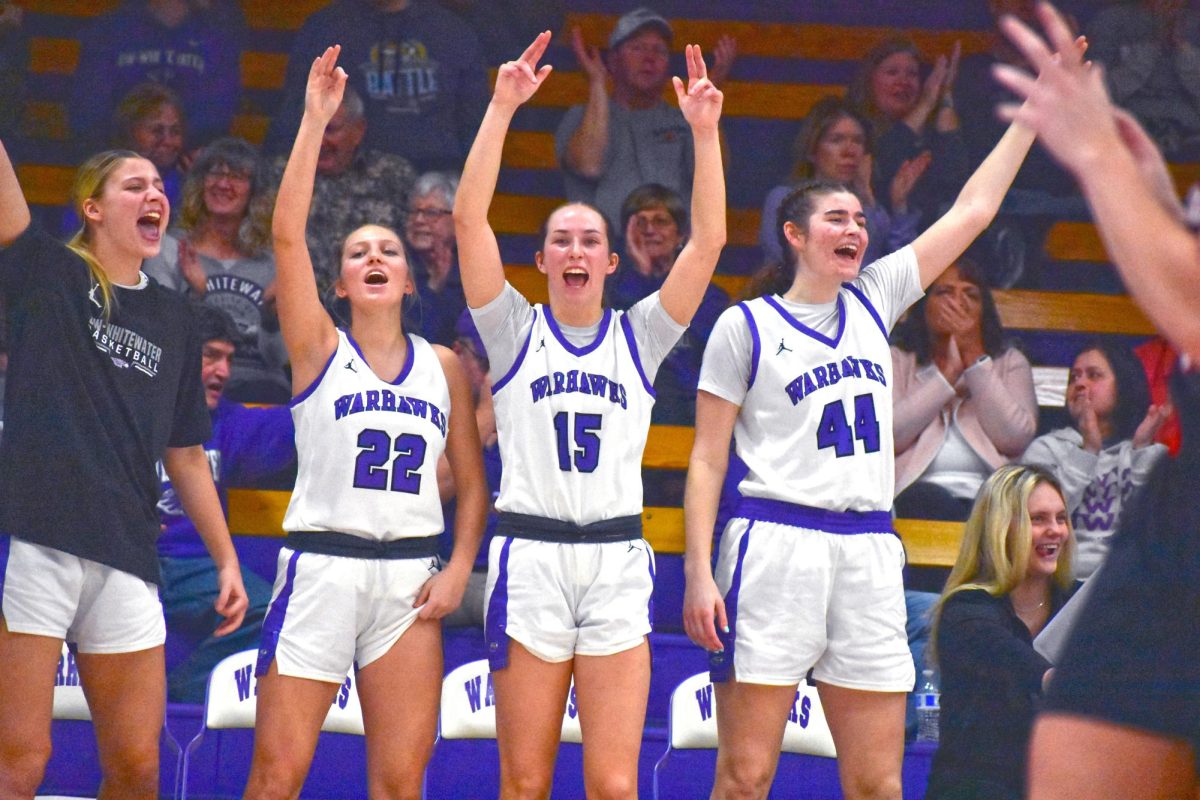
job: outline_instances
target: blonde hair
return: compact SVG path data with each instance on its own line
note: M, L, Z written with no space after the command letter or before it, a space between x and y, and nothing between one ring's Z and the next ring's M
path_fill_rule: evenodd
M183 186L178 224L181 229L188 232L195 231L207 221L209 214L204 199L204 186L207 175L219 167L246 172L250 180L250 194L247 207L233 243L237 250L249 257L259 257L269 252L271 241L271 222L275 201L275 197L265 162L254 147L244 140L236 137L224 137L213 142L200 151L189 170Z
M88 267L92 280L101 289L103 314L106 319L110 317L115 297L111 280L92 251L91 231L86 221L84 206L88 200L95 200L102 196L109 178L126 160L144 158L131 150L107 150L94 155L82 164L76 173L71 192L72 204L78 218L83 221L80 230L74 234L67 244L68 248L80 257Z
M953 594L968 590L983 590L996 597L1008 594L1026 577L1032 537L1028 504L1031 494L1039 484L1048 484L1064 497L1060 483L1051 473L1039 467L1011 464L998 468L981 488L965 526L957 559L934 610L934 628L932 641L936 643L937 627L945 603ZM1060 552L1053 580L1060 589L1067 589L1071 584L1074 537L1068 516L1068 535Z

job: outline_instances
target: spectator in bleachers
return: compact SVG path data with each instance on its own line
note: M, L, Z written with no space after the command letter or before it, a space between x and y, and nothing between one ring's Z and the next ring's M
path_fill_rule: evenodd
M1113 101L1134 114L1168 157L1200 158L1200 12L1187 0L1136 0L1112 5L1097 12L1086 29L1089 45L1088 56L1105 65L1105 76Z
M482 118L489 97L487 73L475 35L458 17L432 0L336 0L307 19L294 39L284 84L282 104L269 129L264 147L271 154L286 153L293 140L299 123L312 54L320 52L330 41L342 44L341 60L349 75L349 84L365 102L367 128L364 141L369 148L402 156L421 171L460 168Z
M1067 386L1067 407L1073 427L1058 429L1035 439L1020 459L1025 463L1040 465L1054 474L1062 485L1078 542L1075 577L1082 579L1090 577L1102 563L1108 551L1110 537L1120 528L1122 513L1136 489L1146 483L1155 465L1166 455L1166 447L1153 441L1170 411L1170 404L1151 405L1145 372L1129 348L1098 342L1086 346L1074 359Z
M29 63L29 38L23 27L23 8L16 2L9 1L0 8L0 136L8 143L21 134L21 124L24 118L24 105L26 93L26 81Z
M1002 467L985 483L965 527L959 553L936 612L936 655L940 670L940 736L924 800L1021 800L1025 795L1026 755L1037 703L1052 674L1052 665L1033 648L1033 639L1059 611L1071 596L1072 532L1061 487L1051 474L1036 468L1014 465Z
M1040 145L1035 145L1010 190L998 219L984 236L982 244L992 253L986 261L989 285L1005 289L1019 282L1025 286L1036 285L1046 236L1051 226L1063 218L1086 219L1086 208L1073 182ZM1003 134L1007 124L996 117L995 108L998 103L1011 102L1015 97L992 78L992 69L997 63L1025 67L1024 58L999 31L999 21L1007 14L1029 22L1034 16L1035 0L987 0L987 6L997 27L991 32L989 50L963 57L954 90L954 99L970 164L981 161Z
M80 37L82 48L75 74L69 109L70 126L76 139L92 148L102 146L114 135L109 123L118 101L140 83L150 80L170 87L182 100L193 144L202 145L228 133L241 93L239 61L244 41L244 21L235 4L222 3L219 9L198 4L191 0L126 0L117 8L95 19Z
M938 277L895 333L892 351L894 412L896 515L924 519L965 520L983 481L998 467L1020 457L1037 432L1038 409L1031 366L1023 354L1007 341L996 306L978 263L962 257Z
M444 172L428 172L417 179L409 201L404 236L408 260L416 285L420 304L410 329L419 331L424 338L434 343L450 346L459 338L456 326L466 306L458 265L458 258L452 214L454 199L458 186L458 175Z
M875 197L890 203L892 182L905 163L925 152L932 155L931 163L906 199L908 208L920 213L921 227L931 224L954 200L971 172L953 102L953 93L958 61L958 45L950 57L940 55L922 84L921 77L921 53L910 39L900 37L885 40L868 52L848 88L846 99L870 124L872 137L873 171L872 187Z
M572 47L589 84L588 102L568 109L555 134L556 156L563 172L567 200L590 203L602 213L611 226L617 223L624 200L635 188L652 182L678 192L686 206L690 201L694 156L692 136L680 111L662 100L670 79L668 65L673 33L667 19L645 6L620 16L609 38L606 54L584 44L580 30L573 31ZM729 37L718 45L709 78L720 87L729 73L736 48Z
M840 97L828 96L817 102L806 117L793 145L793 167L789 182L771 189L764 201L759 232L759 244L767 263L782 264L783 256L776 231L778 210L785 196L801 181L813 179L842 183L853 191L862 203L871 237L862 263L869 264L884 254L896 251L916 237L919 213L908 206L908 196L931 162L930 153L921 153L901 164L888 187L887 205L877 202L872 186L871 177L873 163L870 123Z
M562 27L565 19L566 0L439 0L443 5L464 18L478 37L481 50L486 64L499 64L519 56L529 41L545 30L559 31Z
M688 211L680 195L659 184L648 184L635 189L625 200L621 208L620 226L624 233L624 246L619 263L620 268L607 287L612 308L624 310L661 289L687 239L689 228ZM661 365L653 383L657 396L651 419L654 424L692 425L695 420L695 395L704 348L715 321L730 303L730 297L721 289L710 282L690 324Z
M270 228L274 197L265 163L254 148L242 139L224 138L201 150L184 183L182 205L178 213L178 229L164 236L160 255L146 261L143 270L166 287L198 297L230 314L238 325L240 335L226 394L238 402L288 403L292 389L284 371L274 306L275 263L270 244Z
M490 545L498 519L493 504L499 493L502 467L500 457L494 407L492 401L487 352L469 311L464 308L455 326L456 338L451 346L459 359L470 385L475 402L475 417L483 452L483 464L489 491L489 512L480 547L459 608L442 619L445 626L471 625L481 627L484 623L484 605ZM443 558L447 558L451 550L453 530L457 488L447 462L440 462L438 472L438 483L444 506L445 522L444 539Z
M223 620L213 607L218 594L217 570L160 464L162 492L158 505L163 530L157 544L163 578L161 598L169 636L185 640L191 649L186 658L170 670L167 677L168 699L173 702L203 703L209 673L220 660L237 652L257 648L262 622L271 597L271 583L242 566L242 578L249 604L240 628L218 638L213 632ZM212 423L212 434L204 446L222 506L227 511L227 487L250 484L295 464L294 429L289 406L252 409L223 398L240 334L232 318L222 310L201 302L193 303L201 345L201 378Z
M341 245L347 235L368 220L395 230L403 229L406 208L416 172L406 158L362 144L369 128L362 95L347 85L341 106L326 127L319 156L307 233L319 294L328 306L332 301L332 286L338 276ZM286 154L272 161L272 186L278 186L287 160Z

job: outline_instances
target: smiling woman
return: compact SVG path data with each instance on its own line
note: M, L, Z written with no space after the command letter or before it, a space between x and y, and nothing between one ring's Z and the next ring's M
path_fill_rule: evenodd
M128 798L154 797L158 789L158 740L163 724L165 695L163 611L155 584L161 580L155 543L158 533L159 458L218 568L217 612L226 618L217 635L238 628L247 604L240 573L202 445L209 435L209 417L200 381L200 341L184 300L147 279L139 266L157 253L170 208L154 164L130 151L109 151L93 157L79 169L73 194L83 228L67 247L31 224L29 210L6 152L0 147L0 291L6 299L9 328L4 444L0 451L0 568L3 595L0 649L0 785L7 796L33 796L49 756L54 674L64 641L69 637L92 712L106 791ZM71 464L71 480L63 481L63 464Z
M637 763L650 679L648 635L655 560L641 529L642 495L640 464L655 398L652 382L660 365L696 312L725 241L725 194L717 126L724 96L709 80L699 47L687 45L688 85L674 79L676 96L695 143L692 234L659 290L624 312L604 308L605 282L619 264L605 218L592 206L573 202L554 210L546 221L536 264L547 279L550 304L532 305L506 282L496 238L488 219L508 127L517 108L531 98L552 71L539 63L551 39L549 31L538 36L522 56L500 67L493 96L465 166L454 209L466 299L487 351L504 472L497 507L501 516L490 549L485 629L494 675L503 796L548 796L567 692L574 675L583 736L587 796L636 797ZM578 585L582 568L589 591L546 589Z
M940 747L935 755L926 796L927 800L1018 800L1024 796L1026 753L1037 700L1049 679L1052 665L1033 649L1032 641L1072 595L1071 564L1074 541L1061 486L1050 473L1036 467L1011 465L999 468L983 486L964 529L960 552L935 612L936 657L941 671Z
M274 308L275 261L269 247L270 217L275 200L264 162L254 148L242 139L226 138L215 141L199 153L184 184L178 226L166 235L160 255L145 262L145 272L167 287L197 297L227 312L238 326L239 339L226 396L235 401L285 403L290 395L284 367L286 359L277 330Z

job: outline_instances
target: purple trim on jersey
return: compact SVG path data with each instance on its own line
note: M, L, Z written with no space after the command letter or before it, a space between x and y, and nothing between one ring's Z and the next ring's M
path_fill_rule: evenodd
M390 381L385 380L379 377L370 366L357 343L347 328L344 332L348 341L357 354L377 378L394 386L401 385L411 371L415 360L415 354L412 340L408 333L404 331L404 336L407 348L405 362L396 378Z
M710 678L712 682L727 682L730 678L730 672L733 666L736 642L736 622L743 567L754 522L751 521L739 543L738 555L729 591L725 595L724 602L729 633L724 632L717 628L717 634L724 646L724 651L709 652Z
M888 331L877 311L862 290L852 284L847 283L842 285L858 298L875 321L883 334L886 341L889 335Z
M891 513L887 511L836 511L806 506L768 498L744 497L737 502L733 516L748 519L816 530L833 534L852 534L883 533L894 534Z
M263 623L261 639L255 673L258 678L268 673L276 652L288 605L293 592L298 560L301 552L294 552L287 563L285 583L279 594L271 603Z
M612 317L612 309L605 308L594 340L582 347L577 347L568 341L561 331L555 319L549 306L543 306L547 323L553 335L568 352L577 357L589 354L599 346L605 337Z
M293 397L288 404L290 408L296 407L314 393L321 383L329 368L337 354L337 348L332 352L326 363L314 380L301 392Z
M643 385L650 397L656 398L656 393L644 370L640 357L633 331L627 314L622 314L620 318L620 325L625 337L632 357Z
M509 370L500 380L493 384L491 392L494 397L515 375L520 368L527 353L531 342L534 329L537 323L537 308L535 307L533 311L534 316L526 339L512 365Z
M736 304L745 316L752 339L751 368L747 386L747 391L754 385L761 353L761 341L758 329L751 312L747 305L743 302Z
M836 300L838 319L838 330L833 338L828 337L798 321L772 296L764 296L763 299L779 313L785 321L800 332L832 348L837 347L844 332L846 318L844 302L839 294Z
M651 591L648 597L647 614L648 622L653 630L654 611L653 588L655 584L655 574L654 561L649 543L645 542L647 566L651 583Z
M485 621L485 640L487 644L490 670L494 672L507 666L507 639L508 567L509 553L513 538L506 537L502 546L499 558L497 579L488 603Z
M3 596L12 540L11 535L5 534L0 534L0 609L2 609Z

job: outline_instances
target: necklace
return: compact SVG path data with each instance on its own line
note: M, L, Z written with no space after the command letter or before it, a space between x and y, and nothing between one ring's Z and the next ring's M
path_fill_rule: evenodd
M1043 599L1040 603L1030 608L1022 609L1014 602L1012 604L1015 610L1019 615L1023 613L1027 614L1036 612L1046 606L1047 600Z

